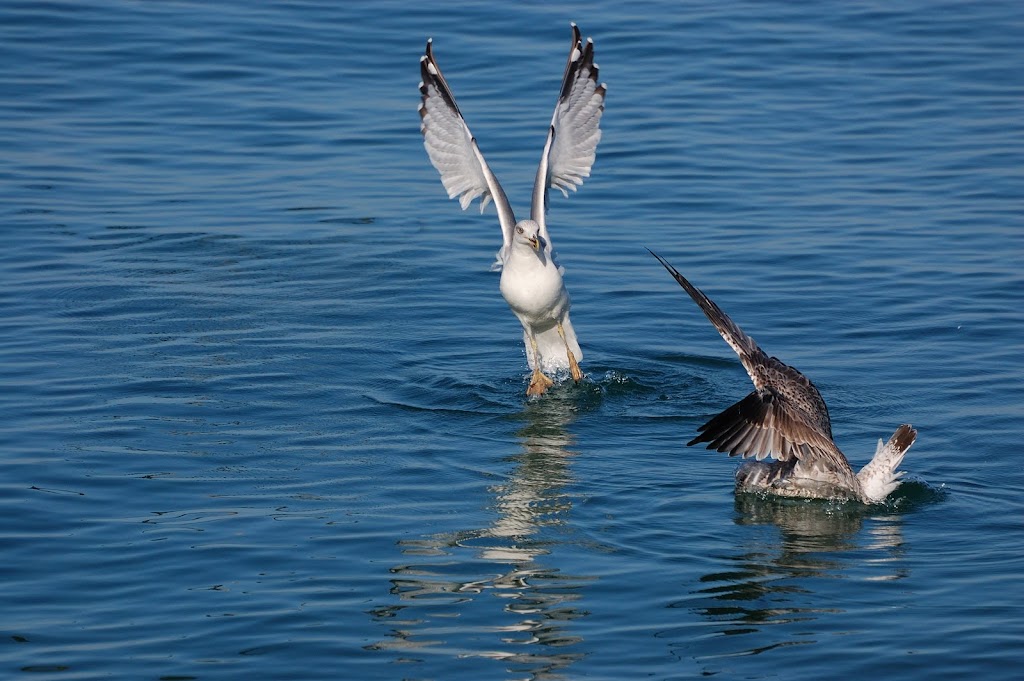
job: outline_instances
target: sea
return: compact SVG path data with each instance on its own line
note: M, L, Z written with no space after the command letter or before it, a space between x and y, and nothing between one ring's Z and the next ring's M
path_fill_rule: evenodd
M541 2L2 0L0 21L0 679L360 680L909 679L1019 679L1024 653L1024 5L1018 0ZM592 40L607 96L595 166L578 193L550 195L549 232L565 273L585 376L578 384L561 374L545 396L527 397L529 373L520 324L502 299L491 264L502 239L495 212L450 201L423 147L418 113L420 61L428 39L480 148L521 218L528 217L531 188L570 46L572 21ZM918 429L901 487L882 505L735 494L736 458L688 444L702 424L753 389L736 355L647 249L665 257L762 346L813 380L829 405L835 441L858 469L903 422Z

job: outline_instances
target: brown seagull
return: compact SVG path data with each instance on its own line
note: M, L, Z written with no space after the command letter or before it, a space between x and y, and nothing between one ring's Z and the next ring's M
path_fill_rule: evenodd
M736 473L737 490L762 492L791 497L855 499L865 503L880 503L899 486L903 472L896 471L918 433L908 424L901 425L886 444L879 440L874 458L856 474L845 456L833 441L829 414L825 401L813 383L798 370L767 354L711 300L665 260L651 252L697 304L740 359L755 387L754 391L699 427L700 434L686 444L708 443L706 448L754 460L744 462ZM775 459L772 463L762 462L765 457Z

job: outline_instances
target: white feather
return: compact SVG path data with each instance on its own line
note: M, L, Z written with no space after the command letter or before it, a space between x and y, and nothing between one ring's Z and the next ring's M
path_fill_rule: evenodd
M893 445L893 438L886 442L879 438L875 454L870 462L862 468L857 477L861 487L863 499L869 503L880 503L899 487L901 478L905 472L896 470L902 462L908 447L902 450Z

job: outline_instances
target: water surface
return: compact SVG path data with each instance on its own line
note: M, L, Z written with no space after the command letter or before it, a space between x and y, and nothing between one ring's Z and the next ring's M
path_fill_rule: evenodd
M0 231L0 435L1 673L5 678L600 679L658 678L1013 678L1021 654L1024 556L1019 448L1024 387L1024 104L1024 12L1018 3L595 3L507 8L489 3L250 3L8 2L0 6ZM549 222L572 296L587 380L529 400L521 333L488 268L501 241L496 219L449 201L422 147L418 126L418 59L428 36L480 144L517 209L525 212L573 21L594 38L608 97L595 173L570 200L553 195ZM884 507L735 497L730 459L684 445L700 424L751 389L737 358L644 247L659 250L765 347L812 378L829 402L836 440L857 467L904 421L921 431L905 462L909 480Z

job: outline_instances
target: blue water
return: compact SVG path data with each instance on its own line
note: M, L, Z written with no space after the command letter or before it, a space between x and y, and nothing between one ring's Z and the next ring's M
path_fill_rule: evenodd
M0 677L35 679L633 679L1016 678L1024 649L1024 510L1020 456L1024 392L1024 12L1021 2L631 3L402 3L2 2L0 17ZM418 133L418 59L428 36L468 121L522 217L564 63L571 19L594 39L608 98L594 175L568 200L552 195L549 225L566 274L587 380L529 400L521 333L488 268L501 241L496 219L448 201ZM921 431L904 464L909 480L885 507L735 498L729 458L684 445L701 423L751 389L737 358L644 247L659 250L765 347L812 378L829 402L836 440L858 467L901 422Z

